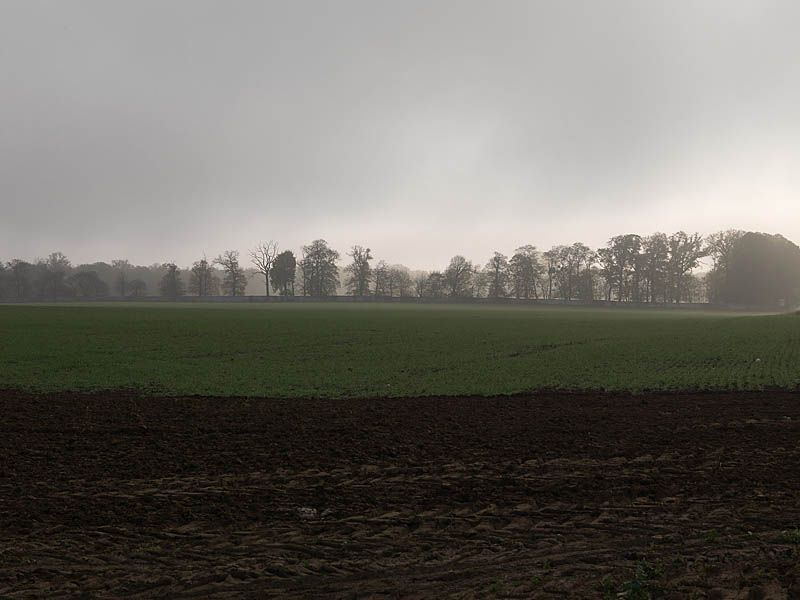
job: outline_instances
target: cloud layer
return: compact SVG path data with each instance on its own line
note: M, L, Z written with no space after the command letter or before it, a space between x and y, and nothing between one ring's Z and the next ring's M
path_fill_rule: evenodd
M245 250L265 238L292 249L320 236L342 251L354 243L372 247L376 256L415 267L439 267L455 252L483 262L492 250L579 240L598 246L614 233L685 229L706 232L731 227L780 232L800 242L800 69L799 4L795 2L741 1L650 3L632 2L472 2L464 1L221 2L196 0L116 2L26 2L4 2L0 19L0 260L63 250L77 262L126 256L141 264L169 260L184 264L227 248Z

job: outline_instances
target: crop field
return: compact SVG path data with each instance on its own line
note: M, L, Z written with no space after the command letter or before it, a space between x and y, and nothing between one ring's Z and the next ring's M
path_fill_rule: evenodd
M0 597L195 598L800 598L800 445L800 316L708 312L479 306L363 305L129 305L0 306Z
M640 310L438 305L214 305L123 305L90 305L0 306L0 381L3 388L36 391L138 390L149 394L302 398L404 397L434 395L496 395L550 389L630 391L665 390L752 390L770 388L795 389L800 383L800 317L795 314L765 316L673 310Z

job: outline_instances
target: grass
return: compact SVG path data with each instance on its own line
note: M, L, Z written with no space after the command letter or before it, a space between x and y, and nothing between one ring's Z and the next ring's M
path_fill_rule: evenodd
M628 391L661 390L796 388L800 385L800 318L795 315L754 316L683 311L440 305L201 305L74 305L0 306L0 387L44 391L131 388L165 394L243 395L273 397L353 397L468 394L493 395L545 389L621 390Z

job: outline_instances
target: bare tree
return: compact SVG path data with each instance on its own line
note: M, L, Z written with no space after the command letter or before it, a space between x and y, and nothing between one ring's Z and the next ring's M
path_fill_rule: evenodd
M433 271L428 274L425 284L424 291L424 297L440 298L445 296L446 288L446 283L445 276L439 271Z
M257 272L263 275L265 280L265 285L266 295L270 296L270 273L278 253L278 244L271 240L267 242L263 242L250 252L251 262L256 268Z
M389 289L390 283L390 269L388 265L385 261L381 260L376 266L373 273L374 285L374 296L384 297L390 295Z
M490 284L490 274L486 271L475 265L470 282L470 293L467 295L477 298L487 297L487 291Z
M347 255L352 257L352 262L343 269L347 275L345 282L349 293L354 296L365 296L369 295L369 285L372 278L372 271L369 262L372 258L370 249L355 244Z
M415 276L413 280L413 284L414 294L419 298L426 296L428 276L428 274L424 272L418 272Z
M126 296L128 291L128 281L129 277L128 273L131 268L130 262L126 259L118 259L112 261L111 266L116 270L117 274L115 284L117 290L120 296Z
M601 265L601 273L606 282L607 288L607 298L610 298L614 287L617 291L617 301L629 301L639 299L638 283L641 278L640 269L644 269L641 257L642 237L636 234L617 235L610 239L606 247L601 249L597 253L597 258Z
M397 295L401 297L406 297L411 295L412 281L408 268L402 265L396 265L391 267L392 289L397 291Z
M137 278L132 280L128 284L128 288L130 292L130 296L135 297L141 297L146 295L147 285L143 280Z
M714 268L725 268L729 256L734 246L745 234L743 230L731 229L717 232L708 236L706 240L706 254L712 257L714 264Z
M30 263L20 259L14 259L8 263L8 269L11 274L12 287L15 297L20 298L30 298L33 294L33 274L34 266Z
M687 275L698 266L701 259L707 255L702 236L696 233L690 235L680 231L669 236L668 241L669 254L667 263L671 282L672 294L672 300L677 303L683 301L683 294Z
M586 300L593 300L592 268L597 259L596 253L587 246L578 241L570 246L563 247L563 267L561 271L562 287L566 292L562 295L569 301L575 297ZM636 295L634 299L638 300L638 281L639 271L635 269L635 278L634 289L636 289Z
M43 263L44 268L40 284L42 288L41 293L54 299L63 294L67 291L64 281L67 273L71 266L69 259L62 252L52 252Z
M486 265L486 273L489 279L488 286L488 297L493 298L503 298L507 296L507 292L509 275L509 269L508 260L506 256L499 252L495 252Z
M190 293L194 294L201 297L218 295L219 291L219 280L212 265L208 261L204 256L201 260L194 262L190 271L189 288Z
M106 296L108 292L108 287L106 283L102 281L96 271L80 271L69 277L67 283L73 288L75 296L84 297L99 297Z
M239 252L234 250L227 250L216 258L214 262L221 267L223 274L223 290L226 295L235 296L240 296L244 294L247 282L247 277L239 262Z
M539 253L536 247L532 245L526 245L516 249L507 265L508 279L511 294L516 298L522 298L527 299L538 298L537 286L544 270L539 259Z
M467 297L473 294L472 280L475 270L472 262L460 255L456 255L451 260L447 268L444 273L444 279L447 287L448 295L452 297Z
M167 270L159 282L159 290L162 296L174 299L184 294L185 290L179 269L174 263L166 263L162 266Z
M657 232L642 239L642 256L644 264L643 272L644 276L644 300L652 303L657 302L659 298L664 301L666 297L667 273L667 264L669 256L668 238L665 234Z

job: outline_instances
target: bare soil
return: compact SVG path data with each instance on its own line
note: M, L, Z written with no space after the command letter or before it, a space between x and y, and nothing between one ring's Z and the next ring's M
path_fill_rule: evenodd
M144 398L126 394L44 395L0 391L0 597L391 598L603 598L625 593L629 598L800 598L800 395L782 392L627 396L550 394L508 398L435 398L395 400L289 401L205 398Z

